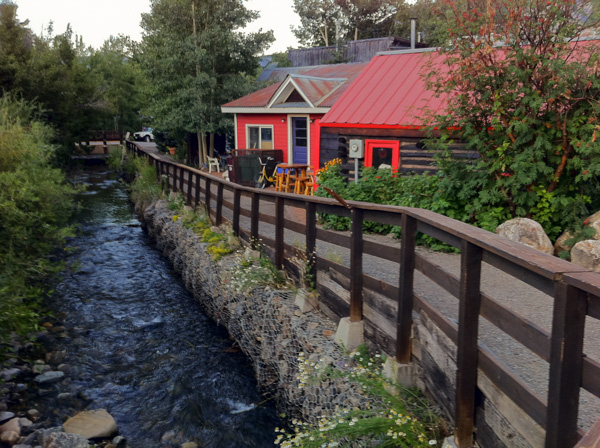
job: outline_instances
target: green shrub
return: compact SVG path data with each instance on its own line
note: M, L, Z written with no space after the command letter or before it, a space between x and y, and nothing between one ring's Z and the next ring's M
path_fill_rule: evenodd
M161 196L162 189L157 179L156 169L148 163L144 158L135 157L131 160L135 168L135 172L137 173L135 181L131 185L131 195L132 199L135 203L139 203L141 207L145 207Z
M49 279L61 270L61 263L49 260L54 251L65 244L65 239L73 234L73 229L68 224L75 207L74 199L76 191L67 181L63 172L50 166L54 148L49 142L53 131L35 119L35 106L7 95L0 99L0 217L0 306L0 355L5 354L11 331L23 336L36 329L40 301L47 289Z

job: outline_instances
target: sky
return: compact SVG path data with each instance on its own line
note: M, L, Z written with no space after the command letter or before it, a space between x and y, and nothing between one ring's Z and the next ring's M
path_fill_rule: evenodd
M33 32L39 35L46 30L51 20L54 25L54 33L59 34L65 31L67 24L71 24L74 33L83 36L84 44L99 48L110 35L124 34L137 41L141 40L141 29L139 25L142 13L150 11L149 0L13 0L18 6L18 16L21 21L29 19L29 26ZM290 29L290 25L298 25L300 21L298 15L294 13L291 0L245 0L246 8L259 11L261 17L245 29L250 32L260 29L274 31L276 41L265 53L286 51L288 47L297 47L298 43Z

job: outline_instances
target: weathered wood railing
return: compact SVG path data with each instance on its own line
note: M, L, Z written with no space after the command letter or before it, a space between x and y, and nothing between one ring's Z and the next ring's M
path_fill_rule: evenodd
M544 446L560 448L575 446L584 433L577 425L580 388L600 398L600 362L584 355L583 347L586 318L600 320L600 275L559 259L499 237L488 232L426 210L348 201L347 208L335 200L267 191L237 185L140 149L134 142L127 142L127 148L138 155L147 157L156 168L159 176L167 174L170 188L182 192L191 206L203 201L218 225L224 221L223 208L230 210L234 232L247 241L262 240L278 267L293 267L286 259L300 251L284 241L285 229L305 235L305 257L316 257L311 274L318 284L317 271L329 271L350 290L350 302L331 303L330 307L354 320L369 319L365 314L363 297L367 299L375 293L394 299L382 307L385 314L395 313L396 333L392 337L374 326L370 326L369 335L384 351L394 353L400 363L411 361L411 330L413 310L427 315L457 347L456 397L454 405L455 439L459 447L472 447L478 374L482 373L505 395L546 431ZM480 290L483 262L553 297L552 331L548 332ZM549 364L548 394L545 398L539 395L479 341L478 332L480 315ZM417 231L461 249L460 277L455 276L414 251ZM446 317L427 300L412 289L415 269L459 300L458 325ZM402 226L401 249L363 240L362 225L366 221ZM363 254L399 263L399 284L394 285L362 273ZM317 212L352 218L351 235L330 232L317 227ZM318 240L350 249L350 268L315 255ZM305 210L305 224L284 218L285 206ZM259 223L274 226L274 239L259 233ZM265 214L260 206L274 202L274 214ZM249 230L240 225L240 217L250 218ZM242 197L249 199L250 208L243 208Z

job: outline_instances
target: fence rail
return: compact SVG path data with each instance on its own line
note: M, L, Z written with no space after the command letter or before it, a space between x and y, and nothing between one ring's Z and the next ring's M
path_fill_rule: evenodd
M319 286L318 272L326 271L350 292L349 304L344 300L330 298L329 307L340 316L349 316L352 321L364 319L366 313L383 315L395 322L396 334L371 326L370 335L387 353L394 353L398 362L410 362L412 351L411 328L413 311L426 314L457 347L456 395L454 405L455 439L459 447L471 447L473 440L478 374L484 373L499 390L546 431L545 448L574 447L585 433L577 425L580 388L600 398L600 362L582 353L586 318L600 319L600 275L559 259L499 237L488 232L426 210L348 201L347 207L332 199L266 191L237 185L143 150L135 142L127 142L128 150L149 160L157 169L158 176L167 175L170 187L184 194L189 205L196 205L202 200L218 225L226 220L222 210L228 208L234 232L248 242L262 240L278 268L290 267L286 260L300 252L308 259L315 257L310 274ZM553 297L553 313L551 331L547 331L480 290L483 262ZM549 367L548 395L543 398L480 342L478 321L480 316L548 363ZM415 242L418 231L458 248L461 252L460 276L454 275L415 252ZM415 293L413 286L415 270L459 300L458 324L447 318L424 297ZM402 226L401 249L363 240L362 226L365 221ZM391 284L363 273L363 261L365 254L398 263L399 283ZM351 218L351 232L349 236L321 229L316 225L318 212ZM318 240L350 249L350 267L315 255ZM285 229L305 235L305 251L284 243ZM293 221L284 217L285 206L305 209L306 222ZM275 226L274 238L259 233L260 223ZM260 207L267 203L274 203L273 214L267 214ZM250 218L249 229L240 225L240 217ZM242 207L242 197L251 204L249 208ZM376 300L377 294L386 297L386 301Z

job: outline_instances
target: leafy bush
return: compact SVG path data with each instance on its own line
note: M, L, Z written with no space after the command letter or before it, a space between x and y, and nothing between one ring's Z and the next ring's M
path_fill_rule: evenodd
M358 183L346 182L341 174L341 161L337 159L330 162L318 173L319 185L316 194L320 196L328 197L329 195L322 186L326 187L340 195L343 199L382 204L421 208L427 209L453 217L460 217L460 210L447 198L442 186L443 174L401 175L394 170L386 169L364 168ZM348 230L350 226L350 218L322 214L320 218L322 223L328 228L336 230ZM392 232L397 238L401 232L400 227L381 224L367 221L362 225L366 232L387 234ZM424 235L419 235L419 243L437 249L452 250L449 246Z
M131 193L132 199L135 203L139 203L141 207L145 207L155 200L159 198L162 192L161 184L157 180L157 175L155 167L151 166L144 158L135 157L131 160L135 167L137 173L135 181L131 185Z
M39 309L39 302L46 290L49 278L61 270L61 266L53 257L53 251L64 244L66 238L74 233L68 223L75 206L74 199L76 191L66 180L64 174L49 164L55 148L49 144L53 130L36 120L36 106L6 94L0 101L0 214L2 218L0 222L0 344L3 344L0 354L6 351L11 331L23 336L36 328Z

